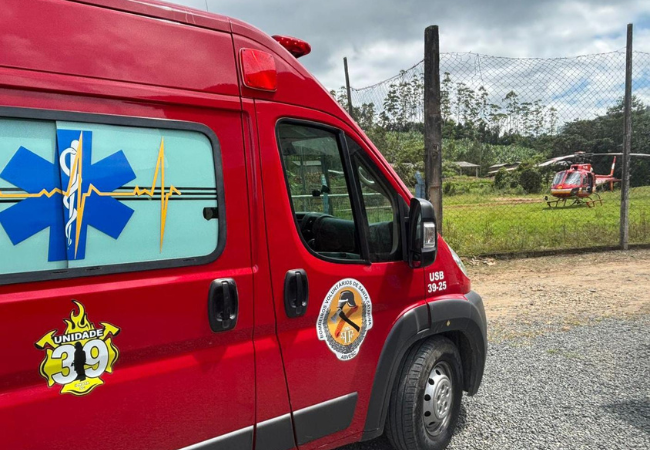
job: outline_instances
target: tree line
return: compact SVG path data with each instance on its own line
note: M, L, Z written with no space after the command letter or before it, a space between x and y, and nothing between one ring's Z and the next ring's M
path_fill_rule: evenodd
M623 139L623 102L622 98L601 114L591 119L579 119L559 124L557 108L545 105L540 99L532 101L526 100L513 90L508 91L499 104L489 101L495 98L484 85L474 89L461 81L454 82L450 73L445 72L441 84L441 104L444 170L449 174L454 172L448 163L461 160L481 165L481 175L485 175L492 164L520 162L530 165L548 158L579 152L604 153L620 152ZM353 114L357 122L408 184L414 181L414 171L423 169L424 149L423 99L424 89L423 73L410 76L403 70L397 80L389 85L379 110L373 101L353 106ZM634 133L632 143L632 152L650 153L650 109L637 98L633 98L632 116ZM631 185L637 186L650 184L650 160L634 160L631 167ZM608 173L613 159L599 156L592 161L595 173ZM345 88L330 92L343 105L348 105ZM620 165L617 164L616 173L620 175Z

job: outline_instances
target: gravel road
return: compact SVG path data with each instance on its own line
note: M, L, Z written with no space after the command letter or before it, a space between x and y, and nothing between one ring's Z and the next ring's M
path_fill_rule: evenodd
M473 448L478 449L650 449L650 320L643 318L634 320L605 319L597 325L576 327L567 332L555 332L535 338L530 344L502 343L491 346L483 386L474 398L465 398L459 429L449 449Z
M464 397L458 429L448 449L650 449L650 288L650 250L609 254L615 263L607 269L610 274L622 274L633 283L626 287L626 296L609 296L573 285L567 290L565 284L552 282L557 273L585 273L593 263L593 257L582 255L503 262L490 261L473 268L479 283L474 283L478 292L484 286L486 306L492 329L486 370L480 390L475 397ZM383 437L370 442L346 446L344 450L391 450L390 443ZM533 290L521 282L525 273L535 273ZM502 300L510 295L512 302ZM546 266L554 269L545 272Z

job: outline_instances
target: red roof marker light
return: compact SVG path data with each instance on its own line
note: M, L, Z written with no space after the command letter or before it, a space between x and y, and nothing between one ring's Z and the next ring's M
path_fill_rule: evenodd
M244 48L241 51L241 66L243 82L246 87L266 91L276 91L277 87L277 74L275 60L272 54L259 50Z
M311 51L311 46L307 42L293 37L287 36L273 35L275 36L271 36L294 56L294 57L299 58L302 56L308 55Z

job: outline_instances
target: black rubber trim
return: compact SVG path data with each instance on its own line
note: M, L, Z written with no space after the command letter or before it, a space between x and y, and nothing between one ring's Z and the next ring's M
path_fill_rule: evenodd
M488 344L487 335L487 319L482 299L479 294L474 291L470 291L469 293L465 295L468 300L473 306L472 310L471 321L479 325L480 330L479 330L484 342L484 352L487 353Z
M365 215L365 210L362 206L363 202L359 181L356 176L353 165L348 144L343 131L339 131L338 135L339 145L344 149L343 154L343 160L345 171L351 175L347 177L349 193L351 199L353 214L353 220L358 231L359 245L362 259L370 263L370 252L368 239L369 231L368 226L369 224Z
M256 428L255 450L287 450L294 449L296 446L294 441L293 426L291 419L291 414L287 414L259 423Z
M483 374L487 350L487 327L482 298L473 291L465 295L467 300L457 299L438 300L412 309L399 318L386 339L376 370L362 441L373 439L383 434L393 384L404 356L409 348L416 342L433 335L451 332L459 332L469 347L467 360L463 360L464 378L464 390L473 395L479 388Z
M487 328L485 312L481 297L476 293L472 291L466 295L467 301L461 300L442 300L429 303L431 319L431 326L427 334L430 335L439 334L451 331L461 331L463 338L459 350L463 359L463 378L464 384L463 388L470 396L476 393L482 380L487 352ZM462 345L469 345L468 352L463 350Z
M215 133L208 126L198 123L172 120L74 112L28 108L6 107L0 107L0 118L16 118L55 121L70 121L86 123L126 126L134 128L153 128L192 131L200 132L207 137L210 142L213 151L217 201L219 211L218 220L218 240L216 249L208 255L197 257L189 257L178 259L97 266L69 269L63 269L17 273L0 275L0 286L19 283L63 279L158 269L163 269L206 264L213 262L220 256L226 246L226 214L221 151L219 141Z
M382 434L387 414L388 400L403 356L408 348L416 341L423 338L430 325L429 310L425 304L406 312L396 323L391 330L385 342L377 367L362 440L374 439Z
M293 415L297 442L299 446L334 433L347 429L351 424L356 408L358 394L356 392L296 411Z
M390 198L391 206L393 213L393 225L399 233L399 238L394 251L392 251L388 257L380 257L368 249L371 262L387 262L400 261L404 259L402 243L402 219L400 214L402 210L399 206L399 201L405 202L404 198L398 194L391 184L387 181L385 176L382 174L363 148L352 136L346 133L346 144L351 160L353 167L353 175L359 174L359 166L364 165L364 169L368 169L376 181ZM363 223L366 230L366 235L370 234L368 230L370 223L367 216L367 207L363 198L363 194L361 182L358 176L355 176L356 189L359 194L359 200L361 207L361 213L363 217ZM351 150L347 140L351 140L358 147L358 150Z
M245 428L208 440L180 449L181 450L241 450L252 449L253 443L253 425Z

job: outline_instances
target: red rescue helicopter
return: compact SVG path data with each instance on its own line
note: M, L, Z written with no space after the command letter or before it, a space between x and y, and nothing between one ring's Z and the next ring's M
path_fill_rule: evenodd
M566 206L567 201L573 200L569 206L586 204L590 208L598 203L602 204L602 200L597 191L607 185L613 191L614 183L622 181L614 176L617 155L622 157L622 153L593 153L577 152L573 154L554 158L538 165L538 167L551 166L562 163L566 164L565 160L573 159L579 162L570 165L569 169L560 171L555 174L551 187L551 195L557 199L553 200L545 195L545 200L549 207ZM614 156L610 174L594 174L592 164L584 161L591 158L602 156ZM650 154L631 153L632 157L650 157Z

